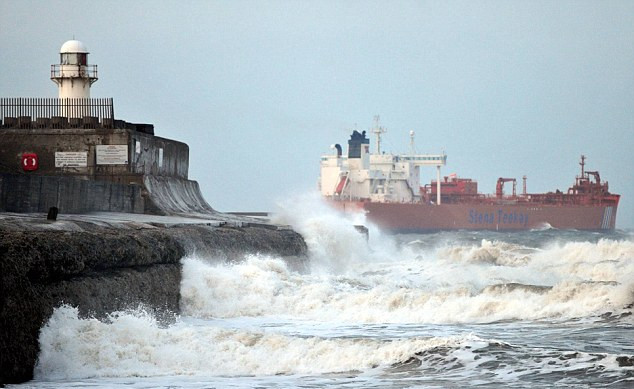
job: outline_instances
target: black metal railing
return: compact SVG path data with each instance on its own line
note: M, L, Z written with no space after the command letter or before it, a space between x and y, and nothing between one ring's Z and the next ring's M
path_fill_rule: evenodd
M51 79L64 78L66 77L71 78L87 78L91 79L91 83L98 79L98 71L97 65L68 65L53 64L51 67Z
M108 128L114 127L114 111L113 98L0 98L0 125L5 128L45 128L50 127L54 128L77 127L98 126Z

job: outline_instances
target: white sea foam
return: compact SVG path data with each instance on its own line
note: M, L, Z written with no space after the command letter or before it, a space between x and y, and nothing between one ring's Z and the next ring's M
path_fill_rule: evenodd
M463 246L457 245L449 245L438 249L437 255L441 257L467 263L486 263L495 265L512 266L519 266L526 265L530 258L530 254L533 254L536 250L531 248L511 243L492 241L483 239L480 245Z
M634 301L634 242L603 239L595 243L553 243L543 248L534 248L512 243L483 239L476 243L433 242L427 247L416 244L397 245L372 225L369 244L351 225L364 222L363 215L343 216L317 199L309 197L292 201L278 215L278 220L292 224L304 237L308 245L312 265L310 274L293 273L280 259L251 256L242 263L230 265L210 265L201 259L190 258L183 260L182 309L185 314L203 318L220 317L287 315L312 320L376 323L462 323L507 320L562 319L589 316L621 310Z
M582 317L620 311L633 300L632 274L634 265L632 260L571 260L567 258L554 259L551 251L540 251L530 256L527 266L503 266L478 263L474 264L438 258L418 259L396 263L365 263L355 274L349 270L344 274L301 274L290 271L281 259L252 257L242 263L230 265L211 265L199 259L190 258L183 260L182 309L184 314L202 318L225 317L285 315L314 320L378 323L466 323L516 319L523 320Z
M229 265L210 265L200 259L188 258L183 261L182 308L185 314L203 318L222 317L285 315L311 320L375 323L462 323L507 320L562 319L597 315L606 312L617 312L634 301L634 242L603 239L595 243L553 243L543 248L526 247L520 244L481 239L479 243L455 243L445 240L426 246L416 243L397 246L393 240L371 225L370 243L353 229L352 224L363 223L363 215L343 216L317 199L309 197L292 201L278 214L278 220L292 224L304 237L308 245L312 265L310 274L293 273L280 259L251 256L244 263Z
M273 333L220 328L211 326L192 326L181 322L167 328L160 328L151 317L141 312L115 313L105 322L94 319L79 319L76 308L62 307L56 310L40 335L41 352L35 371L36 378L59 379L101 377L149 376L166 375L232 375L313 374L365 370L406 361L421 352L437 347L459 348L468 345L472 348L487 343L472 335L441 338L414 338L386 341L374 339L363 339L296 337Z
M220 377L320 374L353 371L392 377L391 373L420 368L426 373L437 371L444 378L453 374L458 381L470 377L468 382L508 382L529 374L546 374L583 369L609 370L615 378L623 375L615 354L594 355L581 352L562 358L559 344L549 351L508 345L470 335L460 335L464 324L512 320L531 321L594 318L607 312L624 313L634 301L634 239L619 240L603 239L596 242L553 242L535 247L489 239L452 241L450 234L436 240L428 237L400 245L371 226L369 243L351 225L363 223L363 214L347 218L318 203L306 208L306 203L295 209L289 208L278 216L278 221L292 224L307 240L311 265L309 273L294 272L280 257L249 255L240 263L223 264L213 258L191 257L182 259L181 308L182 320L164 329L152 316L140 310L113 314L106 320L80 319L73 307L58 308L40 334L41 353L35 372L38 379L77 379L93 377L211 376ZM449 332L438 329L432 334L418 333L418 328L445 328L444 323L461 323ZM519 328L516 339L525 339L521 323L505 324L510 331ZM273 323L260 329L252 329L251 323ZM379 334L367 330L386 327ZM620 323L632 320L624 315Z
M531 349L470 334L449 336L418 336L401 338L296 336L272 331L220 327L207 323L178 322L166 328L161 327L151 316L142 311L115 312L105 321L79 318L76 308L66 306L56 309L40 335L41 352L35 370L36 379L48 382L109 377L140 377L179 376L221 377L291 375L315 375L331 373L347 373L357 376L371 372L381 375L419 370L429 373L451 374L454 378L483 376L489 383L494 376L496 382L511 382L525 375L597 370L608 376L618 377L631 368L621 366L616 359L618 354L575 352L566 352L556 348L537 348Z

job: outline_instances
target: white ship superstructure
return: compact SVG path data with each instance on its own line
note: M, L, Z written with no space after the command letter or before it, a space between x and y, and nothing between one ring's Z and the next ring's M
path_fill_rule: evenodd
M321 157L321 166L319 187L322 196L334 200L384 202L395 202L404 203L420 201L420 166L426 166L437 167L438 186L440 186L440 168L446 164L447 155L443 154L415 154L413 151L409 154L398 155L381 152L379 142L377 138L377 154L371 154L369 150L369 140L366 136L366 132L354 131L348 143L348 150L347 157L342 155L341 146L337 144L331 147L336 151L334 155L325 155ZM377 137L386 131L377 124L373 130ZM440 204L440 187L437 192L436 204Z

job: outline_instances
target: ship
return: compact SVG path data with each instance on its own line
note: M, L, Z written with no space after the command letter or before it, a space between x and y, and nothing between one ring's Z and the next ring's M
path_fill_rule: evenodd
M382 152L380 148L382 134L387 131L379 123L379 118L375 116L375 125L371 130L376 136L376 152L370 152L370 142L365 131L353 131L348 142L347 157L339 143L331 146L333 153L321 156L319 186L320 193L333 207L346 212L364 212L368 220L384 230L393 233L420 233L456 230L476 230L515 231L549 229L570 229L608 232L614 230L620 195L609 193L607 181L602 181L599 172L586 170L586 157L582 155L580 163L581 171L570 188L565 192L558 190L546 193L527 193L524 175L522 193L517 193L517 179L500 177L497 181L495 194L480 194L476 179L458 177L455 173L441 177L441 167L446 166L447 156L444 152L439 154L416 154L414 144L414 131L410 132L410 154L394 154ZM422 167L436 167L437 178L426 185L420 185L420 171ZM505 193L505 188L513 185L509 195Z

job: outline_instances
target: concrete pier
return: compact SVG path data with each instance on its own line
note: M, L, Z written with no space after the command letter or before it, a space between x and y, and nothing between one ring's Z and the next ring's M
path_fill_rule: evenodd
M180 259L195 252L200 257L220 262L241 260L245 254L258 253L280 256L297 270L305 266L306 245L300 235L286 227L263 224L257 220L227 216L213 219L124 214L100 213L81 215L60 215L55 222L47 221L45 214L5 214L0 214L0 339L0 383L16 383L32 379L33 370L39 351L38 337L40 329L50 316L54 309L62 304L76 305L83 316L102 317L113 311L136 307L141 304L153 311L159 319L168 320L179 312L181 270Z

